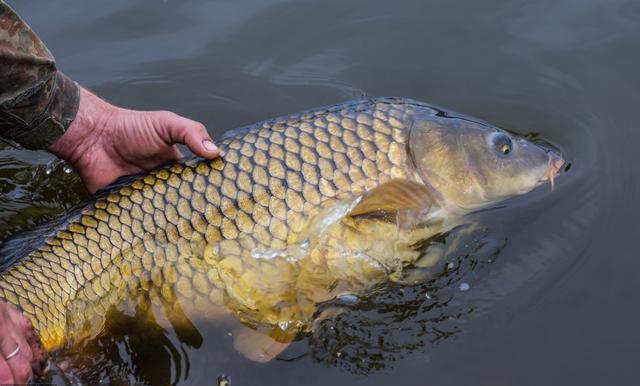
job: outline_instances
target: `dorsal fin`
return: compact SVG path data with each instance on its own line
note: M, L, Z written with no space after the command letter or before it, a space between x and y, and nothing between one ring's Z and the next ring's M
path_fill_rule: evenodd
M45 241L54 235L56 231L66 226L70 221L75 219L80 213L83 207L77 207L62 213L53 219L37 225L29 230L8 237L0 242L0 273L5 271L12 266L14 262L25 256L40 246L44 245Z
M357 112L373 108L378 104L392 104L414 106L432 109L434 113L439 112L439 108L414 100L402 97L375 97L377 98L357 99L335 104L305 110L297 113L281 116L280 117L233 129L227 131L217 140L218 144L222 144L226 141L235 139L253 131L256 132L264 127L271 127L278 123L283 123L292 121L311 120L319 116L337 112L347 109L352 109Z
M64 211L53 218L40 223L28 230L10 236L0 241L0 273L12 266L15 261L24 257L39 247L45 244L46 239L54 236L58 230L62 230L70 223L77 219L84 209L94 207L96 201L106 197L111 193L117 191L121 188L130 184L154 171L167 167L176 163L186 164L198 162L201 158L190 156L175 162L166 163L155 168L149 171L119 177L113 182L95 193L72 208Z

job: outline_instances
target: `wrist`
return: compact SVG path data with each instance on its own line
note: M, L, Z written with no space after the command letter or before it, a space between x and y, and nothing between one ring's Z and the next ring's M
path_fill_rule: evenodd
M91 148L99 144L102 137L102 132L108 127L105 123L117 112L118 108L106 102L84 88L80 87L80 93L78 110L75 118L62 136L48 148L50 152L75 166L86 152Z

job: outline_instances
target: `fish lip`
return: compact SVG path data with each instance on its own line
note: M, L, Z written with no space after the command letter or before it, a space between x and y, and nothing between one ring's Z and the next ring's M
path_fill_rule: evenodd
M564 159L560 153L553 150L547 150L548 161L548 165L547 169L545 173L538 182L538 186L543 184L549 181L551 184L553 190L554 187L554 183L556 176L557 178L569 163Z

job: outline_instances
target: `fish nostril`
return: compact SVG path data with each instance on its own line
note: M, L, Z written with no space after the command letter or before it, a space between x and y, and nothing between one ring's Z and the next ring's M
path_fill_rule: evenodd
M567 162L564 168L563 172L567 173L571 168L572 166L573 165L569 162Z

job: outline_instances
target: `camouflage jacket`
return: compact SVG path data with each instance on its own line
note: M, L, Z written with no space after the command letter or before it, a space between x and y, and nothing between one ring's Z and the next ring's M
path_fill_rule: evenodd
M0 0L0 137L29 149L46 149L61 136L75 118L79 102L79 86L73 81L57 70L53 56L38 37L30 28L10 7Z

